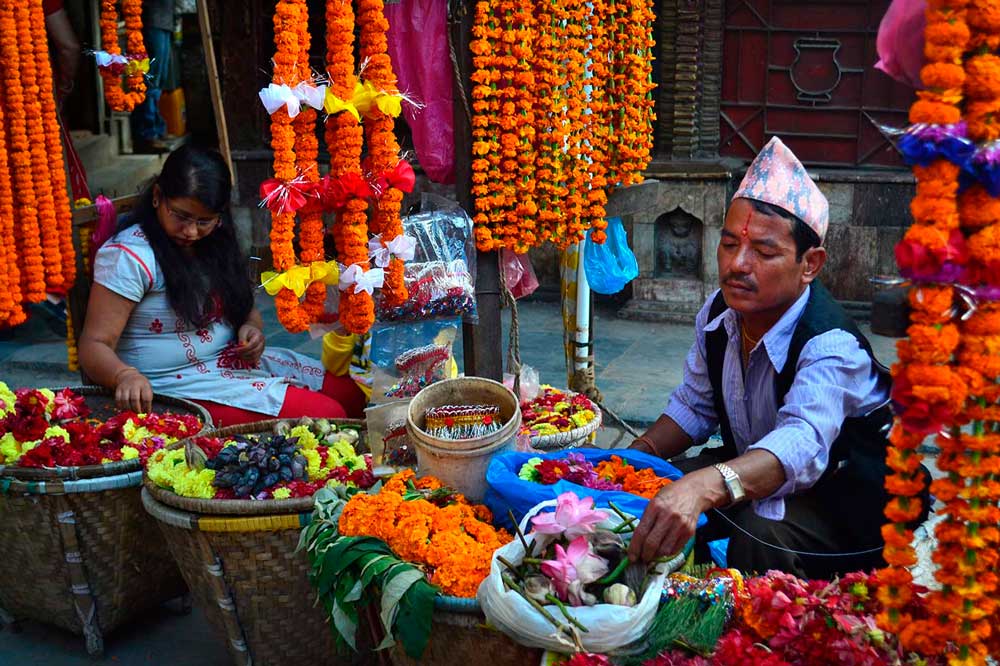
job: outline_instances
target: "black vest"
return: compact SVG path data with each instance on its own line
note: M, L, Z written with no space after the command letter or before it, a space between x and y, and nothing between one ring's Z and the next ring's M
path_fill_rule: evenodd
M864 416L846 418L831 448L827 470L810 492L818 493L824 505L830 507L831 519L836 521L847 542L845 550L864 550L882 545L881 527L886 521L883 512L889 497L884 488L885 477L889 472L885 462L888 437L893 417L890 407L885 405ZM780 407L794 380L801 351L809 340L831 330L844 330L852 335L869 356L876 371L888 378L889 372L874 356L870 344L851 318L822 284L814 280L806 306L792 334L785 365L778 371L775 381L776 404ZM716 411L724 444L723 458L728 459L738 456L722 394L722 374L728 335L723 325L706 334L706 362ZM708 320L712 321L727 309L721 290L711 305ZM926 519L929 494L922 496L924 512L916 524Z

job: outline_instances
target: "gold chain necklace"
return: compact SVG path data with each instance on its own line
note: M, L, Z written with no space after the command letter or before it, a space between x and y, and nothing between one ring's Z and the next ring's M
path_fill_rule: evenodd
M741 321L740 329L741 333L744 343L748 344L751 350L756 347L760 340L762 336L761 336L756 339L752 338L746 331L745 326Z

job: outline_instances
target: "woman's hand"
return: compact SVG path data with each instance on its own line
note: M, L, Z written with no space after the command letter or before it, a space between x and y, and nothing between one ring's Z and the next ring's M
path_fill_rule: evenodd
M127 368L118 374L115 390L116 401L119 408L134 411L138 413L148 413L152 409L153 392L150 383L147 378L134 368Z
M260 328L248 323L241 326L238 332L238 340L240 344L239 353L241 358L254 364L258 363L265 349L265 338Z

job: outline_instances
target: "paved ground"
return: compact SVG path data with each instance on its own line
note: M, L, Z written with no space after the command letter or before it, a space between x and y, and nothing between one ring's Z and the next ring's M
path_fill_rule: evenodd
M197 610L189 616L179 615L177 608L164 607L161 611L150 613L116 632L106 640L107 656L102 660L88 659L81 639L37 623L23 622L21 633L0 630L0 665L43 664L47 666L76 666L95 663L148 664L178 666L216 666L228 662L223 644L215 639ZM640 429L658 417L672 389L681 381L684 360L694 333L691 326L634 322L617 319L612 312L599 311L595 315L597 382L607 406ZM65 343L49 330L41 316L0 340L0 378L12 386L61 386L78 384L80 378L66 369ZM560 310L556 303L521 303L520 308L522 362L539 370L542 382L565 386ZM319 354L319 341L285 333L276 322L269 299L261 302L269 343L314 355ZM622 430L609 424L600 434L599 444L606 447L625 446L630 440ZM890 364L895 358L893 340L874 336L873 342L882 361Z

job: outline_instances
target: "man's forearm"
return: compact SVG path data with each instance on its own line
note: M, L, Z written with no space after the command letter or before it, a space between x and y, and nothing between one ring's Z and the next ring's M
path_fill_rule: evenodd
M665 459L669 459L682 453L693 445L693 440L674 420L665 415L661 415L657 421L639 438L629 448L646 451Z

